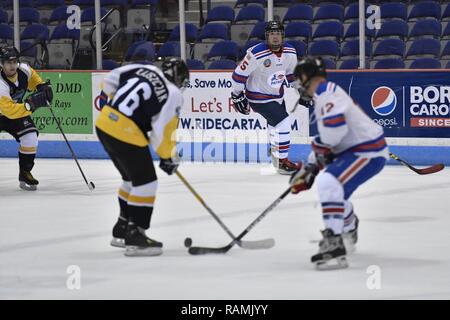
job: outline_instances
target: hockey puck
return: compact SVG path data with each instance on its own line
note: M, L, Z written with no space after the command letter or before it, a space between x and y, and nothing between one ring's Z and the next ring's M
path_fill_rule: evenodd
M192 239L188 237L188 238L185 239L184 243L185 247L189 248L190 246L191 248L192 243Z
M95 186L93 182L91 182L93 181L89 182L88 187L90 191L93 191L95 188Z

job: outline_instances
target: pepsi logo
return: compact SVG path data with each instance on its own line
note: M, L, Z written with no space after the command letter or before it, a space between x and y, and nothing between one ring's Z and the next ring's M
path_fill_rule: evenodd
M397 102L397 98L393 90L388 87L383 86L376 88L372 94L371 100L371 104L373 109L377 114L382 116L386 116L390 114L395 110Z

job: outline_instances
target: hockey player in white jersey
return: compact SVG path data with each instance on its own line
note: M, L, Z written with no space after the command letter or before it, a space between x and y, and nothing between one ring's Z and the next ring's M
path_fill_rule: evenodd
M312 58L308 57L299 62L295 70L295 76L298 81L300 95L303 101L312 101L319 135L312 140L312 151L306 164L300 164L301 168L291 176L290 183L294 194L304 190L310 189L317 175L317 187L321 204L325 228L322 232L323 238L319 244L319 253L312 256L311 262L315 263L318 269L341 268L347 267L346 255L347 251L351 251L357 240L358 217L354 214L353 206L349 199L357 188L382 170L388 157L388 149L386 144L382 127L373 122L343 89L334 83L326 80L326 73L324 64L321 58ZM320 169L324 169L319 175Z
M294 81L293 71L297 63L297 57L295 48L289 44L283 41L284 33L284 26L279 21L269 21L265 31L266 41L248 49L245 57L232 74L233 86L231 95L235 110L247 116L250 112L250 108L264 117L267 121L271 147L272 162L281 174L290 174L296 170L296 165L287 159L290 143L290 134L291 126L289 116L286 110L284 99L284 84L287 80L290 83Z

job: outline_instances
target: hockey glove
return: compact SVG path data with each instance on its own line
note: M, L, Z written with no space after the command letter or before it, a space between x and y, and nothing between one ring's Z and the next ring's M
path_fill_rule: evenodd
M312 149L315 154L317 163L320 167L321 169L330 163L334 160L335 156L332 152L330 146L323 143L321 141L319 136L315 136L311 144L312 144Z
M303 96L301 96L298 101L298 105L299 104L307 108L311 108L314 107L314 103L312 99L305 99L305 97Z
M32 94L26 99L25 104L25 108L29 111L33 112L37 109L41 107L50 107L49 101L47 100L47 96L46 92L42 91L38 92L36 92Z
M292 175L289 182L291 186L291 193L296 194L302 191L310 189L314 182L315 178L319 172L319 167L315 164L309 163L305 165L301 162L298 165L301 167L295 172Z
M50 80L48 80L44 83L40 84L36 87L38 92L44 92L46 96L47 101L50 103L52 102L53 98L53 92L51 87Z
M162 159L161 157L159 167L165 172L169 175L172 175L177 169L180 163L176 159L175 162L172 158L166 159Z
M249 107L247 98L245 96L244 92L241 92L241 93L237 95L233 93L231 93L231 98L233 102L233 106L235 110L243 114L248 115L250 112L250 107Z

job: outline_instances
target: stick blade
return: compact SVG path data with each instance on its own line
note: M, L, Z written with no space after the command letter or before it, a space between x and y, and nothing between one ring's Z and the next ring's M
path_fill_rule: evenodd
M416 172L422 175L432 174L440 171L444 169L445 168L444 164L440 163L427 168L419 169L415 169L417 170Z
M216 254L224 254L230 250L231 246L230 245L226 245L228 246L216 248L204 247L196 247L194 246L189 248L188 250L189 254L194 255Z
M93 182L92 181L88 183L88 187L90 191L93 191L95 188L95 186Z
M272 237L267 239L258 240L250 241L252 240L245 241L241 240L241 241L237 243L241 248L248 249L269 249L275 246L275 241Z

